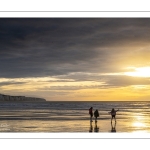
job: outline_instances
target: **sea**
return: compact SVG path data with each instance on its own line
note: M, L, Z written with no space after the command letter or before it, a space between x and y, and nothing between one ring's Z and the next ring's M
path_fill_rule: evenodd
M133 102L125 101L106 101L108 102L78 101L73 102L67 101L54 101L47 101L45 102L0 102L0 132L10 132L17 133L15 132L32 133L39 132L46 133L82 133L92 132L107 133L115 132L122 133L131 133L135 132L150 133L150 102L142 101L131 101ZM90 122L89 109L92 106L94 112L97 108L100 115L96 122L93 116L93 122ZM116 115L116 123L113 119L111 123L111 116L109 113L112 108L119 109Z

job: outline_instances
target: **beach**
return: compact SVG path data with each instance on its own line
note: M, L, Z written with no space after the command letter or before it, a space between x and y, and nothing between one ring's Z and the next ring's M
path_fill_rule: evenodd
M113 132L120 133L133 133L137 132L142 133L150 133L150 131L149 122L145 122L139 123L120 120L117 121L116 126L114 122L112 127L110 120L98 120L97 124L97 128L95 122L92 123L92 126L89 121L83 121L79 120L73 121L44 121L30 120L16 121L8 120L6 121L1 121L0 124L0 132L47 132L45 133L54 132L67 132L72 133L77 132L81 133L88 132L98 132L109 133Z
M39 132L50 133L52 132L57 133L61 132L62 133L66 132L67 133L89 133L93 132L104 133L136 133L134 132L143 133L149 133L150 131L149 102L46 102L42 103L0 103L0 132ZM94 116L93 118L93 122L90 122L90 117L88 113L89 106L93 106L93 109L99 109L100 117L99 116L96 124ZM116 116L116 124L114 120L111 122L111 117L109 113L112 107L119 110Z

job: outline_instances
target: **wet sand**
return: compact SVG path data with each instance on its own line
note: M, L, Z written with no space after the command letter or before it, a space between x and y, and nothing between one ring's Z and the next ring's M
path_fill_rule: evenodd
M114 120L113 119L112 124L110 119L104 120L98 119L97 123L93 120L92 124L89 120L54 120L56 121L48 120L1 120L0 123L0 132L43 132L47 133L54 132L66 132L73 133L77 132L82 133L92 132L107 133L115 132L116 133L135 133L133 132L149 133L150 131L150 125L149 120L144 120L138 121L140 120L117 119L117 120L116 124Z
M0 103L0 132L24 132L29 133L33 132L42 133L40 132L47 133L90 133L88 132L96 133L94 132L103 133L144 133L150 133L150 106L149 102L111 102L113 103L107 102L78 102L50 102L46 103ZM88 113L88 108L92 105L95 109L98 108L100 115L98 120L96 125L93 117L93 123L90 123L90 117ZM116 116L117 122L113 121L111 125L111 115L107 113L113 108L120 108Z

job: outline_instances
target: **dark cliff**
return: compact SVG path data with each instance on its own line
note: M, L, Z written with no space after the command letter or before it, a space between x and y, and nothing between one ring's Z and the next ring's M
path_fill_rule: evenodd
M30 97L20 96L12 96L8 95L0 94L0 102L3 101L8 101L12 102L13 101L17 101L22 102L20 101L25 102L23 101L28 102L42 102L47 101L45 99L41 98Z

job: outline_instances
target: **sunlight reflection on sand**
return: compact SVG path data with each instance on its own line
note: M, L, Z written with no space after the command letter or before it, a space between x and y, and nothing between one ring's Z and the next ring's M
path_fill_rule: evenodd
M129 120L124 120L118 119L116 123L113 121L111 126L111 121L109 120L101 120L99 119L96 124L94 120L93 121L91 124L89 120L63 121L56 121L42 120L44 121L36 120L20 120L22 121L14 120L0 121L1 126L2 125L0 129L0 132L72 132L102 132L109 133L113 132L122 133L128 132L129 133L137 132L146 133L150 132L149 124L145 122L136 122ZM5 126L3 125L7 125L7 127Z

